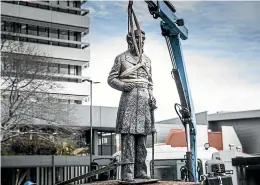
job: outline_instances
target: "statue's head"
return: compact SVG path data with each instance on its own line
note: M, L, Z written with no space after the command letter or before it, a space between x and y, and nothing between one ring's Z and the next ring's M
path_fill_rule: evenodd
M133 38L131 33L130 31L127 35L126 40L127 38L127 43L129 44L131 52L134 53L136 53L135 48L133 41ZM140 50L139 45L140 40L138 32L138 30L134 30L135 38L138 49L139 50ZM143 51L143 49L145 37L145 32L141 30L142 41L141 45L142 49L142 53Z

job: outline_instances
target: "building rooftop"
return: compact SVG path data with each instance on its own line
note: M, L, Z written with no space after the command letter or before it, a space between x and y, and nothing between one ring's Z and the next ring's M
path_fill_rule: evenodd
M207 114L207 112L196 113L196 120L197 124L207 124L208 121L217 121L226 120L245 119L256 118L260 118L260 109L258 110L249 110L245 111L229 112L223 111L212 114ZM169 119L156 122L156 124L181 124L181 122L179 118L171 118L173 119Z
M229 112L220 112L212 114L209 114L208 117L208 121L213 121L228 120L241 119L256 118L260 118L260 109L258 110L249 110L245 111Z

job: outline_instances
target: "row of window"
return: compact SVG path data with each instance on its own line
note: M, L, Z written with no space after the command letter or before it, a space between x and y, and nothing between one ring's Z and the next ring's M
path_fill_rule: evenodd
M50 69L50 71L55 73L62 74L75 75L79 75L80 66L71 65L63 64L53 64Z
M52 8L53 11L65 12L66 13L75 14L80 15L81 13L80 11L72 10L64 8L66 7L82 8L81 7L81 2L79 1L61 1L57 0L59 1L42 1L44 2L51 3L53 4L65 6L65 7L63 8L53 7ZM2 1L8 3L17 4L19 3L20 5L33 7L37 8L50 10L51 7L47 5L42 5L34 3L32 3L28 1Z
M81 41L81 34L82 33L73 31L57 29L39 26L25 24L12 22L2 21L1 26L1 30L6 32L23 34L35 36L39 36L48 38L52 38L65 40L76 41ZM37 43L51 45L67 47L82 49L80 42L79 44L74 44L61 42L44 40L40 39L36 39L28 38L20 36L4 35L2 35L2 39L13 40L17 40L27 42Z
M59 39L75 41L81 41L81 34L82 33L73 31L57 29L46 27L31 25L13 22L2 21L1 24L1 30L3 31L16 33L20 33L29 35L45 37Z
M32 71L33 73L33 70L40 72L53 73L61 74L74 75L78 75L80 74L81 66L71 65L65 64L49 63L45 63L45 59L40 62L34 61L40 59L39 57L17 57L13 56L15 57L10 57L5 60L6 59L2 58L3 59L2 63L5 70L13 70ZM25 60L32 60L30 61L23 61ZM12 63L11 61L12 59Z
M82 100L72 100L62 99L58 99L58 102L62 103L71 104L82 104Z
M50 45L66 47L81 49L82 48L80 44L72 44L60 42L53 41L49 41L38 39L27 38L19 36L3 35L1 35L1 39L4 40L10 40L26 42L35 43Z
M82 100L76 100L62 99L57 99L57 102L61 103L72 104L82 104ZM2 97L1 95L2 99L7 100L11 97L8 95L2 95ZM40 101L38 97L37 99L39 101Z

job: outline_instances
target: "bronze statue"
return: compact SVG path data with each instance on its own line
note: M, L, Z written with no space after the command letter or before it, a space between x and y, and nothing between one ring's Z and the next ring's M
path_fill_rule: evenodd
M142 43L138 46L138 50L141 51L141 63L138 59L138 53L135 48L133 42L133 38L131 32L127 34L127 42L130 47L128 50L117 56L108 77L108 84L113 88L122 92L117 115L116 129L116 133L121 135L121 156L122 160L121 173L121 180L130 182L136 179L151 179L147 174L147 168L145 162L147 154L146 147L146 143L147 135L156 132L152 118L152 112L156 107L156 102L153 93L153 87L151 67L151 60L143 53L143 49L139 47L143 47L145 38L145 34L142 30L142 39L138 37L138 32L136 29L134 33L137 44L141 39Z

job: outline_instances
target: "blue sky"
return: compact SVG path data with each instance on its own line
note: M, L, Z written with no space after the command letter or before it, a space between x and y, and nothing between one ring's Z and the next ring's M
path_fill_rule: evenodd
M259 22L260 12L260 2L223 2L196 1L186 2L171 2L177 9L177 16L185 19L185 24L189 31L189 39L181 42L190 85L194 102L195 112L207 111L211 112L222 111L237 111L253 109L259 109L260 100L259 96L260 92L260 26ZM120 93L113 90L106 84L106 79L115 57L126 49L125 37L127 30L127 1L89 1L85 7L90 9L91 23L91 27L90 34L87 39L90 40L91 45L90 49L91 53L91 68L85 73L102 82L101 84L95 87L94 104L106 106L117 106L119 101ZM174 103L179 101L178 96L174 82L170 75L171 68L171 63L165 41L161 35L159 19L153 19L148 10L145 2L134 2L134 9L141 24L142 29L147 33L147 39L145 45L145 53L151 58L154 76L155 93L159 107L156 113L156 119L159 120L170 118L176 116L173 110ZM103 97L104 92L109 93L110 99Z

